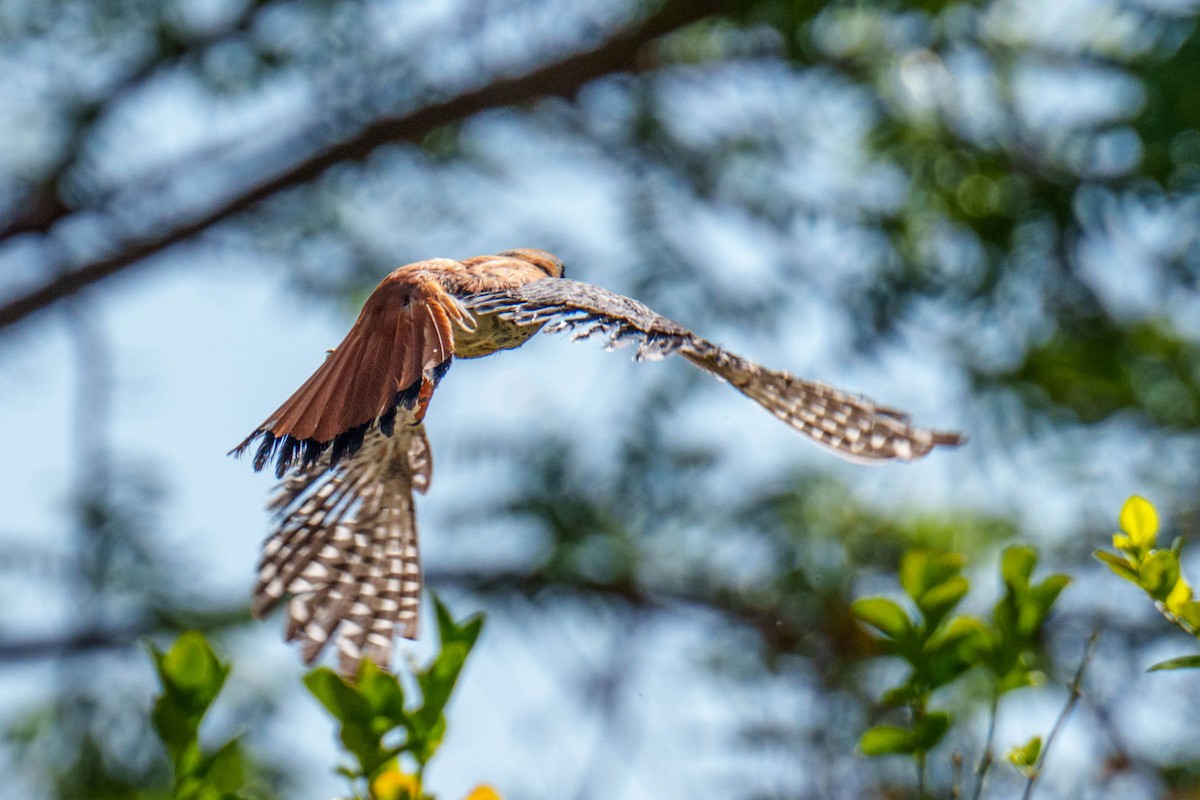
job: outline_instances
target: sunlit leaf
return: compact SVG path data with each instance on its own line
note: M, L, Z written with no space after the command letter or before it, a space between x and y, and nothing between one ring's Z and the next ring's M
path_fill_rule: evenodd
M912 734L909 730L895 726L881 725L868 729L859 740L858 748L863 755L870 756L876 756L912 753L915 749Z
M962 556L955 553L936 553L920 550L910 550L905 553L901 560L899 571L900 583L906 594L916 602L931 588L946 581L960 572L963 564Z
M201 759L198 736L200 722L222 687L230 669L220 661L202 634L194 631L182 634L166 653L149 644L162 690L151 713L151 721L173 764L177 778L188 775L199 766Z
M402 724L406 718L404 706L404 693L399 681L396 677L381 669L367 658L361 664L356 684L357 692L367 703L373 714L384 719L391 726Z
M1177 554L1170 550L1159 550L1150 554L1142 561L1139 572L1139 585L1156 600L1163 601L1172 593L1180 576L1180 569Z
M1051 609L1059 596L1072 582L1070 577L1064 574L1052 574L1031 589L1031 596L1040 609L1043 620Z
M1094 557L1108 565L1113 572L1124 579L1134 584L1138 584L1138 574L1135 565L1127 558L1105 551L1093 551Z
M1193 591L1186 579L1180 576L1171 592L1163 602L1168 611L1180 617L1185 618L1193 597Z
M969 590L969 583L966 578L956 575L928 589L918 600L918 605L930 627L936 627L947 614L955 608Z
M1033 736L1023 745L1014 747L1007 752L1007 760L1025 775L1031 775L1036 766L1042 750L1043 742L1041 736Z
M1032 548L1027 546L1019 545L1006 548L1001 556L1001 575L1003 580L1008 586L1021 587L1028 585L1029 580L1037 561L1037 552Z
M165 690L177 699L187 711L202 713L211 703L219 693L229 672L229 667L220 661L203 635L195 630L181 634L170 649L164 653L151 646L160 680Z
M850 611L861 621L875 628L895 640L908 639L912 632L912 624L908 616L900 606L887 598L879 597L869 597L853 601Z

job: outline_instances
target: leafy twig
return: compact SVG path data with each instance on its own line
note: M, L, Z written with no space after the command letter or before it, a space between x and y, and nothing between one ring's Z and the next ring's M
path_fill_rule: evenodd
M977 800L981 797L987 774L994 760L993 750L998 712L999 690L993 690L989 712L989 720L987 732L981 754L975 770L975 782L972 800Z
M1070 694L1064 707L1055 722L1041 750L1036 767L1031 771L1021 800L1030 800L1035 785L1043 770L1049 751L1070 714L1081 696L1081 688L1084 675L1094 652L1095 646L1101 631L1097 629L1090 635L1080 664L1069 686Z

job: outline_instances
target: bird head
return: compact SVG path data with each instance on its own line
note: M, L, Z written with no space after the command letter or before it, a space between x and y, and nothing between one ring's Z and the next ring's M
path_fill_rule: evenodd
M532 248L521 248L501 252L497 255L520 260L538 267L550 277L561 279L564 275L565 269L562 261L551 253L543 250Z

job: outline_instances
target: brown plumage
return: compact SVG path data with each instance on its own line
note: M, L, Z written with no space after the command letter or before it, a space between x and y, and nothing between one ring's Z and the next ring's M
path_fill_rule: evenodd
M261 617L290 595L287 637L301 642L304 659L310 663L337 632L341 670L353 675L364 656L386 669L394 635L415 638L421 578L412 492L424 492L431 478L430 449L421 423L435 388L455 357L472 358L519 346L538 331L572 331L575 339L601 334L612 348L635 343L637 360L661 358L675 353L725 380L793 428L848 459L872 463L919 458L937 446L960 444L960 434L912 427L905 414L822 384L768 369L718 347L636 301L591 285L564 279L561 261L543 250L523 249L463 260L433 259L398 268L384 279L368 299L347 336L300 388L232 452L239 455L257 443L253 465L257 471L273 460L281 489L271 504L279 522L264 545L253 609Z

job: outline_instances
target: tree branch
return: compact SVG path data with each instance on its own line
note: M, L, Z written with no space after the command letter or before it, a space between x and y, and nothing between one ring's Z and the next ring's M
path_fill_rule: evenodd
M115 254L93 261L49 281L0 307L0 329L13 325L71 295L129 269L150 256L188 240L265 199L312 181L334 165L362 160L380 146L401 142L416 142L441 127L485 111L552 97L572 99L585 84L602 76L639 69L638 57L645 45L665 35L720 11L718 0L674 0L634 26L620 32L593 49L573 55L515 78L503 78L445 101L420 108L402 117L379 119L347 139L316 152L302 162L245 190L211 211L157 235L131 243Z
M52 658L85 656L97 651L126 649L151 636L179 633L184 630L195 629L206 633L246 623L251 620L248 607L244 604L196 609L159 609L154 611L151 619L141 622L115 626L100 626L90 627L76 632L0 642L0 664Z
M85 141L119 104L145 86L152 77L185 60L197 58L210 48L248 30L262 9L271 0L252 0L221 30L176 41L165 53L161 44L157 55L149 56L108 88L102 99L87 104L79 113L79 118L58 161L36 187L20 212L0 226L0 242L22 234L46 233L57 223L76 210L62 198L60 183L77 164Z

